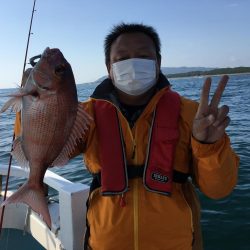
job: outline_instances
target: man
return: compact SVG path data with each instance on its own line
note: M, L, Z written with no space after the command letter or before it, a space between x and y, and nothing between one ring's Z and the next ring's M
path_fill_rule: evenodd
M228 80L228 76L223 76L210 103L208 99L211 82L211 78L206 78L201 94L200 104L182 97L171 91L169 82L160 70L161 63L160 42L158 35L152 27L139 24L127 24L123 23L114 27L111 33L107 35L105 42L105 56L109 78L105 80L97 87L89 100L83 103L84 109L95 118L84 142L79 145L77 153L83 152L86 165L94 177L88 202L86 243L85 248L96 250L132 250L202 249L202 243L200 227L200 208L193 184L208 197L218 199L227 196L236 184L239 159L231 149L229 139L225 132L230 120L228 116L229 108L226 106L218 107L221 96Z
M211 79L207 78L202 89L200 104L180 96L171 90L169 82L160 70L161 63L160 42L158 35L152 27L139 24L127 24L123 23L114 27L105 39L105 59L109 77L98 86L88 101L82 103L83 108L94 118L88 132L71 157L83 152L86 166L93 175L93 180L87 206L87 231L85 237L85 249L102 250L177 250L202 249L202 240L200 226L200 213L199 202L194 189L194 185L207 196L214 199L218 199L227 196L231 192L237 181L238 158L231 148L229 139L225 132L230 120L228 116L229 108L226 106L218 107L221 96L228 80L227 75L222 78L210 103L208 99L211 83Z

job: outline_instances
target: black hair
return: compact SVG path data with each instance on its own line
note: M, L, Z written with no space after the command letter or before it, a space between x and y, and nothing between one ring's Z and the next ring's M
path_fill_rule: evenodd
M139 33L137 32L143 33L150 37L155 45L157 57L161 59L161 44L159 36L155 29L153 27L142 24L134 23L127 24L125 23L121 23L119 24L114 26L110 32L106 37L104 41L104 45L105 59L106 64L109 64L110 60L110 55L111 47L115 40L121 35L125 33Z

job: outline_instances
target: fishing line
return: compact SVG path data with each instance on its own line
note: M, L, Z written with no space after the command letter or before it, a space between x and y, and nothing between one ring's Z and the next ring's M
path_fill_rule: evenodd
M33 5L32 12L29 29L27 42L26 46L24 62L22 74L22 80L24 75L26 64L28 51L30 39L31 34L33 34L31 31L33 20L34 13L36 10L35 11L36 0L34 0ZM10 172L12 161L12 155L11 153L13 149L13 142L15 138L15 131L13 131L12 145L11 148L9 159L8 172L7 172L5 189L4 194L3 201L5 201L6 200L8 187L9 181ZM0 224L0 238L1 236L3 224L3 220L4 216L5 206L3 206L1 211ZM21 83L21 87L24 85L23 80Z

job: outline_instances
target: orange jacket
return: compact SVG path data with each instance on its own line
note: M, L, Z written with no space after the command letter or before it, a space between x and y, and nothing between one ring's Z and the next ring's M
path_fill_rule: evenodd
M227 135L213 144L201 144L192 137L192 123L198 106L196 102L181 97L181 107L179 125L180 137L176 149L174 164L174 169L184 173L189 173L193 179L183 184L173 183L172 195L168 197L147 191L142 182L142 178L138 178L129 180L129 189L125 197L126 207L120 207L120 196L102 196L100 188L93 191L89 198L89 208L87 214L87 219L90 226L90 232L89 245L92 250L165 250L172 249L177 250L202 249L202 241L200 227L200 211L199 202L192 182L207 196L214 199L218 199L227 196L231 192L237 181L237 174L239 159L230 146L230 141ZM117 108L118 116L122 129L126 151L127 165L143 165L145 161L149 130L152 118L153 111L160 98L168 88L161 83L158 91L153 97L137 120L132 129L114 101L108 98L113 89L109 82L103 91L101 84L90 99L82 104L83 108L95 119L93 104L100 99L108 101ZM73 156L83 152L86 166L91 173L97 173L101 171L100 157L98 151L98 140L95 122L93 121L84 142L79 145ZM20 126L16 126L17 130L20 130Z
M199 223L200 219L200 213L199 202L195 193L191 180L183 184L173 183L173 191L171 196L167 197L147 191L144 187L141 178L129 179L129 190L125 196L126 206L120 207L120 196L102 196L99 188L90 195L87 217L90 228L89 246L94 250L126 250L130 249L137 250L202 249L202 243ZM192 182L207 196L214 199L222 198L231 192L237 181L238 158L231 148L229 139L226 134L222 139L213 144L201 144L192 137L192 123L198 106L196 102L181 97L181 108L179 126L180 137L176 149L174 164L174 169L184 173L189 173L192 177ZM145 161L149 132L153 111L160 98L168 88L161 85L160 90L155 94L138 119L132 129L118 107L108 96L102 88L98 87L96 93L87 101L82 103L83 107L91 116L95 117L93 105L98 99L105 100L113 104L117 109L125 144L127 164L132 165L143 165ZM97 173L101 171L100 157L98 151L98 139L96 131L95 122L93 122L85 142L79 146L78 152L84 152L84 158L86 166L91 173Z

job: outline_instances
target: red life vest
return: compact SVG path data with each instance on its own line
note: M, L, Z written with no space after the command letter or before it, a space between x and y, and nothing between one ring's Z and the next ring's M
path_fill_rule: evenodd
M172 191L173 173L173 164L176 146L179 137L178 122L180 111L180 96L175 92L168 90L160 99L154 111L150 132L146 160L144 169L143 180L144 185L147 190L165 195L169 195ZM128 190L128 178L126 158L124 143L121 126L120 126L116 107L109 102L102 100L98 100L94 103L95 115L95 119L99 143L98 147L101 164L101 189L103 195L107 195L122 194Z

